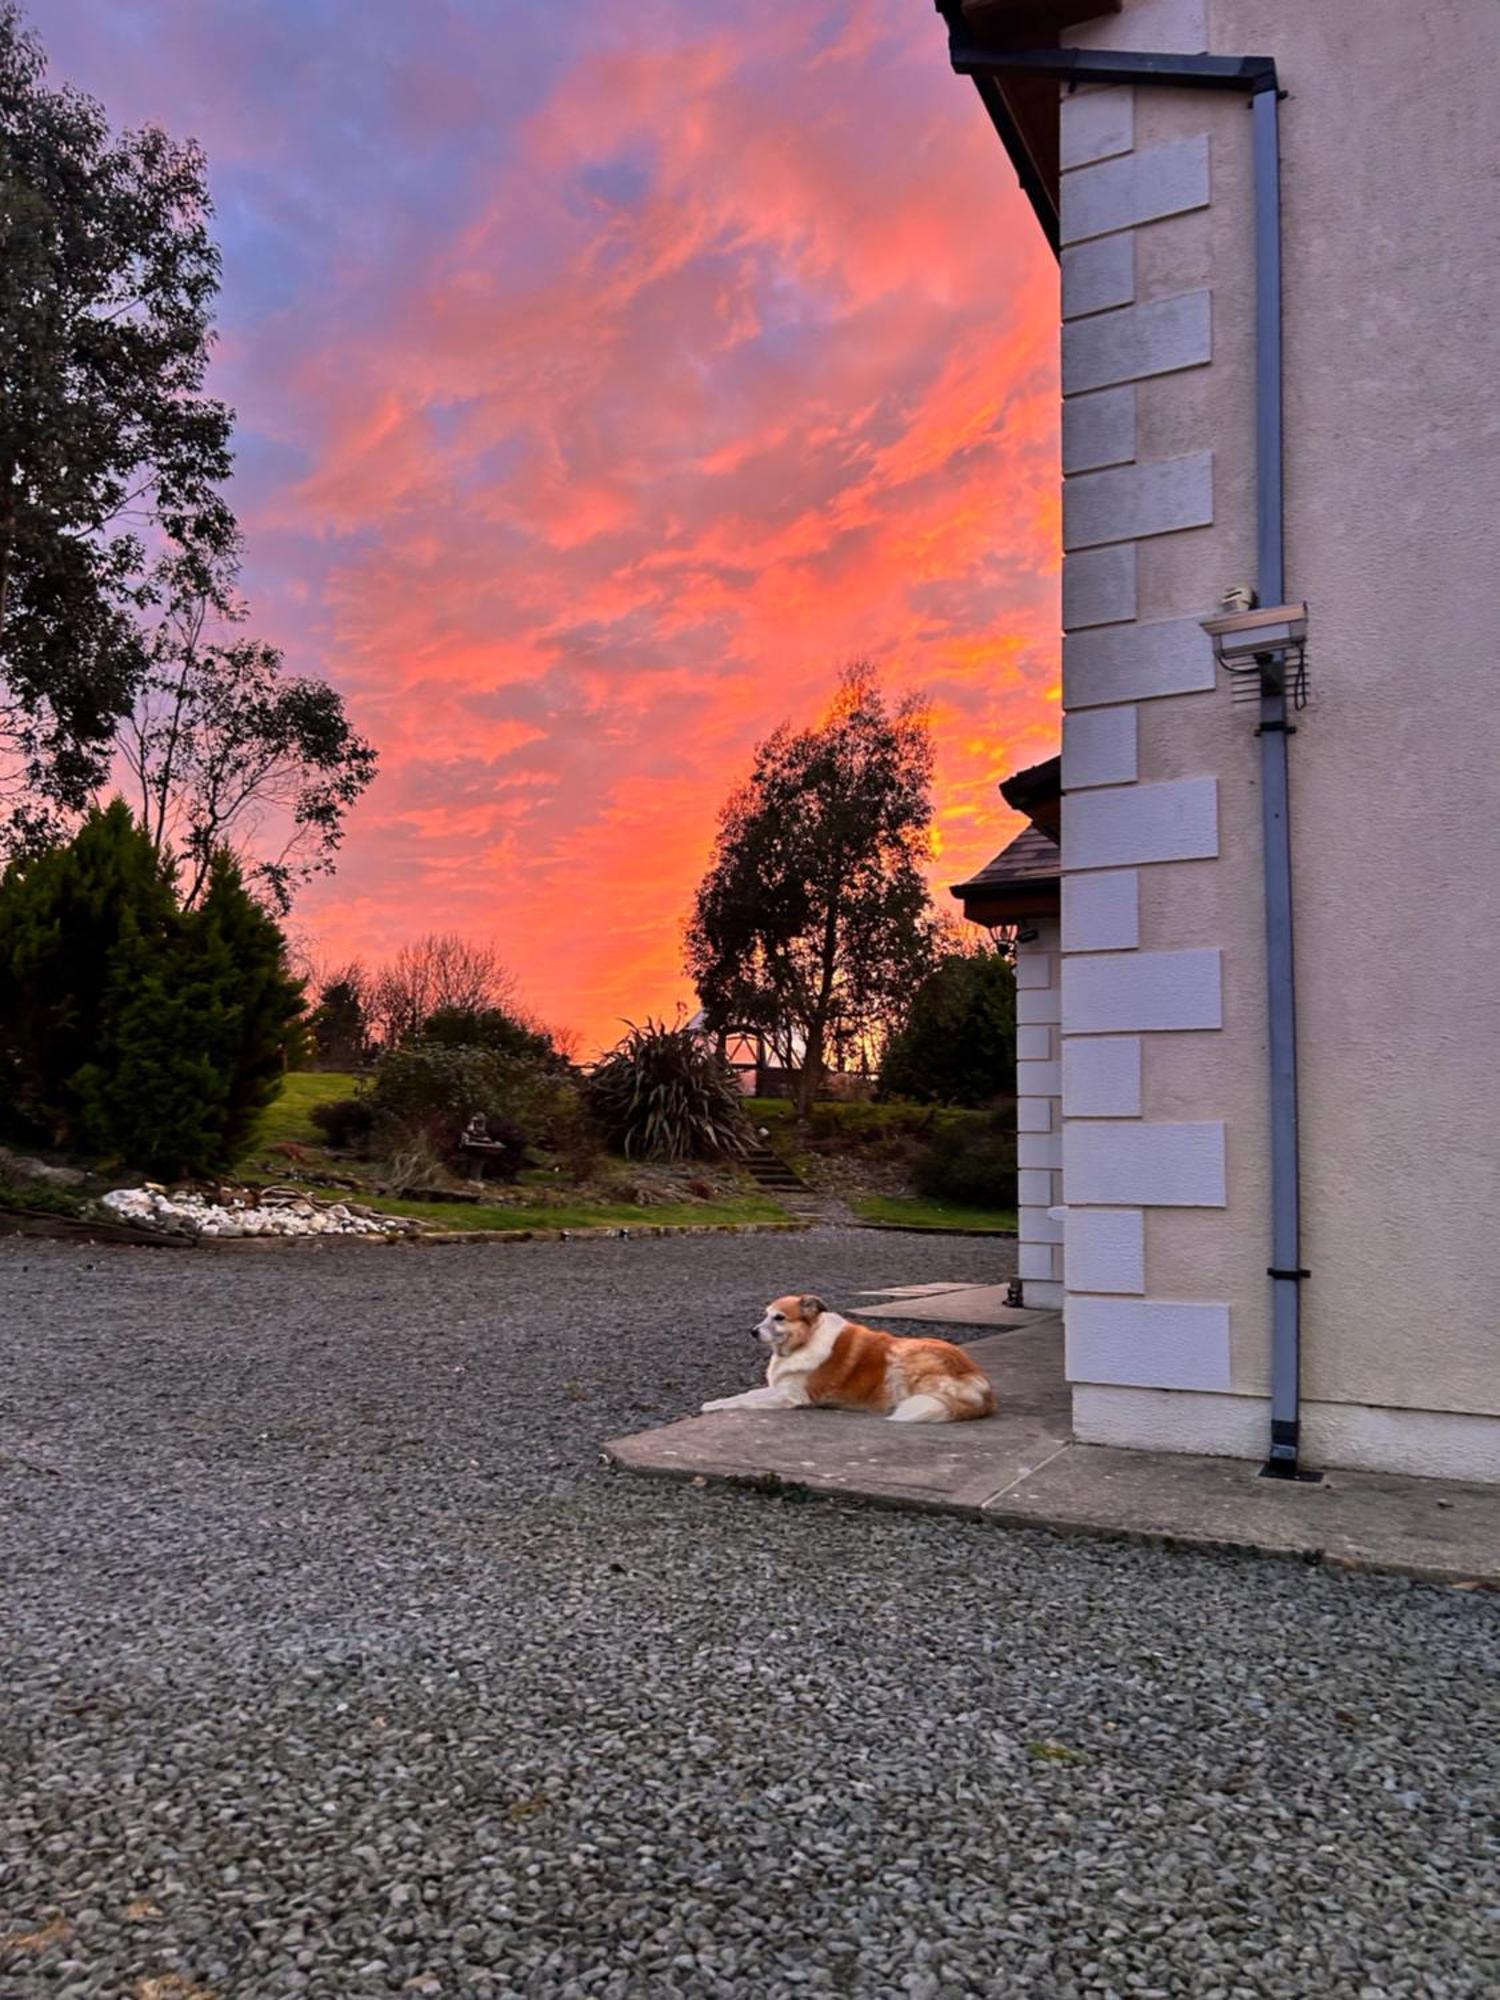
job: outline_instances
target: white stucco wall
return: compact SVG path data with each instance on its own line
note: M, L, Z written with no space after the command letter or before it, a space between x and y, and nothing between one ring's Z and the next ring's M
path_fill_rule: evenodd
M1500 67L1500 8L1459 1L1128 0L1122 14L1076 34L1093 45L1274 54L1282 80L1288 590L1309 602L1313 701L1291 746L1303 1157L1304 1369L1308 1450L1340 1462L1500 1478L1500 1427L1440 1421L1500 1416L1500 811L1500 696L1487 642L1500 476L1493 356L1500 311L1500 190L1491 88ZM1062 1013L1065 1119L1069 1074L1118 1069L1125 1040L1139 1074L1136 1132L1209 1124L1222 1128L1222 1189L1172 1141L1142 1143L1080 1110L1093 1219L1080 1223L1077 1269L1090 1287L1124 1269L1139 1298L1078 1286L1069 1350L1080 1434L1159 1447L1244 1450L1269 1388L1268 1202L1259 771L1252 717L1195 654L1192 630L1231 584L1254 580L1253 322L1249 116L1240 97L1142 88L1065 102L1064 252L1066 459L1064 868L1128 895L1133 947L1069 936L1066 876ZM1087 920L1108 930L1110 891L1093 888ZM1116 1130L1122 1171L1100 1176Z

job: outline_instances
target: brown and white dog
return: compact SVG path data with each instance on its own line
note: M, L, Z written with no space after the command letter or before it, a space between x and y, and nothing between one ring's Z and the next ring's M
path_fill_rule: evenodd
M960 1347L940 1339L899 1337L849 1321L812 1295L787 1295L772 1302L757 1330L757 1338L772 1351L765 1387L703 1404L702 1410L837 1407L884 1415L898 1422L940 1422L982 1418L995 1412L995 1394L987 1377Z

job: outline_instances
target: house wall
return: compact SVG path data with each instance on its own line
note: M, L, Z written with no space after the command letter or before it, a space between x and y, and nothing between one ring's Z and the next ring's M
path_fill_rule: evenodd
M1080 45L1274 54L1282 83L1288 593L1309 602L1312 699L1291 746L1304 1205L1304 1425L1308 1457L1500 1480L1500 1236L1491 1219L1500 1203L1500 722L1486 637L1500 477L1489 363L1500 256L1491 79L1500 63L1500 10L1464 0L1325 0L1315 9L1262 0L1129 0L1121 15L1075 32ZM1198 625L1232 584L1255 581L1250 114L1240 96L1142 88L1080 91L1062 101L1065 561L1062 1050L1069 1362L1079 1434L1098 1441L1261 1454L1269 1425L1269 1256L1261 810L1253 710L1235 706Z

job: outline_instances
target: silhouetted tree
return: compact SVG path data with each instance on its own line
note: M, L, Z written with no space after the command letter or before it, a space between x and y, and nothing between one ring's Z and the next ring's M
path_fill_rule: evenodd
M4 217L4 255L0 259L0 342L5 388L0 401L0 789L12 844L43 838L59 814L80 810L105 777L116 723L129 710L147 661L139 613L154 595L148 538L209 566L233 541L234 520L218 489L230 470L230 412L202 393L219 271L202 152L153 128L115 137L100 106L65 86L48 86L44 52L13 4L0 5L0 210Z
M176 930L175 898L150 844L118 799L106 811L90 813L71 842L14 860L0 877L0 1057L5 1071L0 1110L16 1130L47 1143L66 1145L75 1140L78 1108L71 1080L98 1055L106 1021L120 997L116 970L122 959L137 959L141 948L165 953Z
M796 733L785 725L758 747L749 781L734 792L721 815L713 863L698 892L688 932L688 962L711 1029L756 1027L790 1038L797 1053L796 1103L804 1115L816 1096L835 1042L868 1040L900 1004L931 962L934 922L920 865L929 854L933 752L926 712L914 697L889 706L870 665L847 668L831 709L819 725Z
M420 1040L450 1047L478 1047L540 1063L563 1071L570 1067L567 1057L558 1048L550 1032L514 1007L471 1008L448 1006L436 1010L420 1027Z
M317 1005L308 1022L308 1030L319 1065L332 1070L358 1070L368 1058L371 1036L367 1011L369 977L359 960L335 970L322 984Z
M345 814L372 781L378 764L375 750L350 727L341 696L323 680L286 674L277 648L232 634L246 613L234 594L238 543L205 584L201 565L172 558L160 567L164 602L132 709L119 728L119 748L136 784L142 821L158 854L178 860L183 904L194 907L206 888L213 856L233 851L247 879L270 906L285 914L299 885L314 875L331 873L343 838Z
M350 728L340 696L322 682L285 675L276 649L237 636L240 535L220 488L231 468L232 412L203 393L220 265L201 149L153 129L113 136L101 106L66 86L48 85L44 52L13 4L0 0L0 646L0 847L16 852L56 843L107 780L116 750L134 772L141 821L158 856L181 861L180 894L189 908L204 894L213 855L231 848L259 893L284 913L298 881L332 868L346 811L374 776L375 752Z
M366 1010L379 1041L388 1049L420 1036L424 1023L440 1011L454 1009L471 1013L491 1008L505 1008L513 1001L515 982L493 945L467 940L453 933L430 934L404 947L372 976Z

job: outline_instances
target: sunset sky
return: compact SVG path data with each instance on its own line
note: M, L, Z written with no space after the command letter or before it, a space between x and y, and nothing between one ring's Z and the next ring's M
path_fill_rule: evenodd
M353 820L338 878L305 893L293 921L325 958L380 955L433 928L495 939L536 1011L596 1046L632 1018L690 999L680 967L682 921L710 849L717 807L759 738L783 718L811 719L849 657L874 657L896 687L929 691L939 749L939 885L991 855L1013 824L993 789L1001 774L1056 749L1058 503L1055 268L973 92L948 72L940 23L926 0L576 0L50 0L30 9L59 74L102 98L117 125L155 121L206 145L225 265L214 386L238 411L235 503L247 536L251 629L342 689L384 768Z

